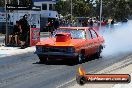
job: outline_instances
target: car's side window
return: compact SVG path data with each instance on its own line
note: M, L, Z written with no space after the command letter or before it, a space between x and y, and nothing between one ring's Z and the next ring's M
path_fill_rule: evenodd
M89 29L88 31L87 29L88 39L92 39L92 37Z
M97 38L97 35L95 31L94 30L90 30L92 35L92 38Z

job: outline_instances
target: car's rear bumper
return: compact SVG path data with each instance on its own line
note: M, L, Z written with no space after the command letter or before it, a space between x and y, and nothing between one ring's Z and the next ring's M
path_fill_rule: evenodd
M48 58L52 58L56 59L59 58L63 59L68 58L74 58L78 56L78 53L71 53L57 52L44 52L46 53L35 52L35 54L43 56Z

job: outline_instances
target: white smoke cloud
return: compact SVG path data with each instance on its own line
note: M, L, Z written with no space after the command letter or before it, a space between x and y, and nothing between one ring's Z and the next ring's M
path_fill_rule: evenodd
M104 29L102 32L103 36L105 40L105 44L106 46L103 51L102 54L103 56L118 55L122 53L132 52L132 21L128 21L127 23L123 24L117 24L113 27L115 28Z

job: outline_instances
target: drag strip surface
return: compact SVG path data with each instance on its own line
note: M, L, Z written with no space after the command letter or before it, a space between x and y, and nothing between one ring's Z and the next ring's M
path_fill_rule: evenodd
M74 77L75 79L77 69L79 65L75 65L71 66L68 64L70 62L60 61L50 61L46 64L40 64L38 63L39 61L37 56L32 53L29 53L25 54L16 56L12 56L8 57L0 58L0 88L48 88L63 87L66 85L62 85L69 81L73 80L75 82ZM123 60L124 58L125 57L129 55L129 53L123 53L125 54L121 54L118 56L111 56L105 57L98 59L93 60L82 64L82 65L86 70L87 72L91 73L95 73L98 71L102 70L107 67L115 63ZM61 85L63 86L60 86Z
M21 55L6 57L2 58L1 56L0 61L0 88L63 88L68 86L76 82L75 79L76 74L77 70L80 65L71 65L67 64L71 61L67 62L63 61L51 61L46 64L38 64L39 61L38 56L32 53L27 53ZM96 59L86 62L82 64L83 68L85 69L87 73L96 73L99 71L103 70L108 67L124 60L128 61L130 60L126 60L128 56L132 54L132 39L130 36L132 32L131 28L132 22L131 20L125 27L120 28L113 30L109 30L109 31L105 29L107 31L104 35L106 41L106 45L107 45L103 52L103 57L98 59ZM125 34L125 36L121 36Z

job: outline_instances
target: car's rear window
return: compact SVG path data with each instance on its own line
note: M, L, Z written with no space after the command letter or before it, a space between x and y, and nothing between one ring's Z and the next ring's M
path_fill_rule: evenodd
M54 33L55 36L57 33L65 32L63 33L70 33L72 38L75 39L86 39L85 31L84 30L80 30L79 28L79 30L71 29L57 29Z

